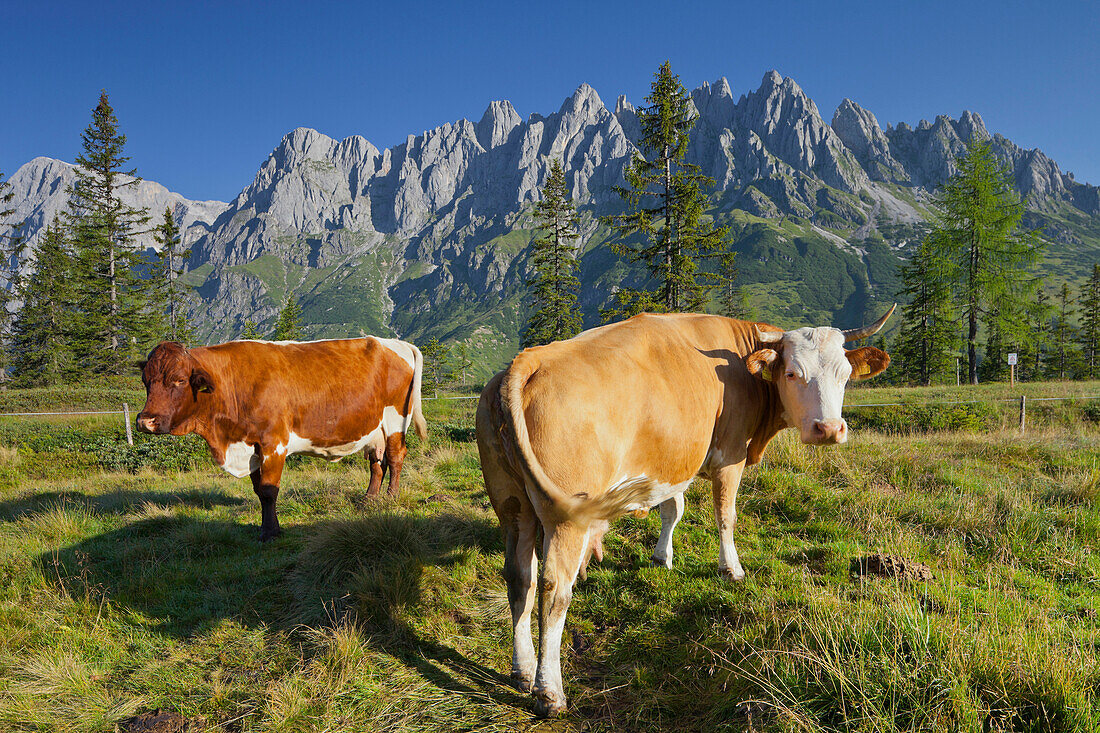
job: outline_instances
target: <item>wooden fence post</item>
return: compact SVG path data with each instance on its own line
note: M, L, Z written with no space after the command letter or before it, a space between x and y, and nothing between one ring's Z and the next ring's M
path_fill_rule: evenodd
M128 403L123 403L127 442L129 446L133 446L133 441L132 428L130 418L130 413Z
M1020 402L1019 425L1020 432L1022 435L1025 431L1026 400L1026 396L1021 395Z

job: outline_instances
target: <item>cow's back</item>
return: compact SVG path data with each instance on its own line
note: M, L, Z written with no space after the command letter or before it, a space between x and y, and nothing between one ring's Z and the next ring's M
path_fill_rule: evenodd
M752 394L755 389L741 359L753 342L749 325L716 316L678 314L674 315L644 315L592 330L570 340L526 350L515 359L503 381L523 379L523 413L533 455L547 475L567 494L596 495L624 480L643 474L655 482L677 485L693 477L707 457L718 425L729 422L726 407L731 391Z
M239 419L246 422L285 421L286 427L298 434L328 441L358 438L365 424L381 420L388 407L402 415L407 415L414 369L404 356L380 339L368 337L308 342L237 341L191 350L197 360L212 370L225 385L224 394L232 401Z

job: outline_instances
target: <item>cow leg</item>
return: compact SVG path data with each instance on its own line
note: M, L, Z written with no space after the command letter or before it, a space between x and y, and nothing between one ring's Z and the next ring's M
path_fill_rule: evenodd
M581 530L569 522L546 528L543 544L544 555L539 584L539 661L534 690L537 702L536 713L541 716L555 715L566 710L566 700L561 679L560 648L567 612L572 596L572 589L589 542L589 530Z
M399 479L404 459L407 453L405 434L400 431L387 437L385 449L385 459L389 472L388 494L392 497L397 497Z
M279 485L285 462L285 457L273 451L264 455L259 469L250 473L254 490L261 502L261 519L260 538L261 542L266 542L280 535L281 531L276 510L276 502L279 490Z
M533 686L536 668L536 658L532 639L530 618L535 602L535 575L537 564L535 551L538 528L538 522L530 502L513 495L504 501L498 513L505 540L505 560L504 571L513 626L513 650L511 676L520 690L530 692Z
M660 503L660 514L662 523L661 532L652 557L652 561L655 566L672 568L673 548L672 540L674 529L684 513L685 498L683 493L679 493Z
M745 465L743 461L737 464L722 467L715 472L713 478L713 497L720 544L719 555L719 570L726 579L735 581L743 579L745 574L736 549L733 535L736 524L736 498Z
M384 474L384 467L382 461L383 457L375 446L368 446L364 451L364 455L368 459L371 475L367 494L368 498L375 498L379 494Z

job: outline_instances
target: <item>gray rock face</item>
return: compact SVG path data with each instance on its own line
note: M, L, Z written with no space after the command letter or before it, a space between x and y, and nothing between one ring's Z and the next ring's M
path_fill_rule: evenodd
M833 115L831 126L845 146L849 149L872 180L900 183L906 183L910 180L904 168L891 154L890 143L874 115L846 97Z
M359 135L338 141L311 129L297 128L281 140L249 185L230 203L189 201L147 180L135 188L128 202L158 213L170 204L193 244L192 267L208 274L197 291L202 301L194 313L209 338L236 336L244 319L272 319L284 294L292 291L316 305L306 317L352 334L359 329L422 332L453 311L469 310L465 322L478 333L505 333L519 317L515 292L525 279L531 204L539 199L552 160L562 160L575 201L588 213L604 213L621 204L614 191L642 136L636 108L622 95L610 111L593 88L584 83L552 114L521 119L509 101L492 101L477 123L463 119L408 137L404 143L381 151ZM687 157L715 180L718 204L770 218L791 215L808 219L840 247L844 242L821 227L859 225L853 242L867 236L877 218L899 223L918 222L929 191L955 172L954 161L972 135L990 139L995 153L1008 163L1033 209L1069 204L1088 214L1100 214L1098 189L1075 181L1039 150L1024 150L999 135L990 136L980 116L971 113L882 129L874 115L846 98L827 125L815 104L793 80L771 70L754 91L735 99L726 78L700 86L690 94L698 115ZM65 206L73 166L38 157L11 176L20 218L27 218L33 233ZM614 258L597 253L587 277L603 277ZM586 232L597 229L590 217Z
M32 238L66 210L69 198L68 189L75 181L75 165L45 157L37 157L20 167L9 179L15 212L8 220L12 222L25 222L24 234ZM172 211L187 243L207 233L228 204L217 201L191 201L153 181L141 180L135 185L122 188L120 195L125 203L136 208L146 207L156 224L166 207ZM141 247L159 248L151 234L137 236L136 241ZM0 235L12 234L12 227L0 224Z

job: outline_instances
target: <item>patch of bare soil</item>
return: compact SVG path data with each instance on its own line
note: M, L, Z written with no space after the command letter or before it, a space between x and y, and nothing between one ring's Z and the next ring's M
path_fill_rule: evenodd
M921 581L934 580L934 575L930 567L922 563L902 557L876 553L863 557L853 558L850 563L849 573L853 579L861 579L868 576L899 578L904 580Z
M142 713L134 717L121 722L118 729L121 733L197 733L205 728L203 718L186 718L171 710L156 709Z

